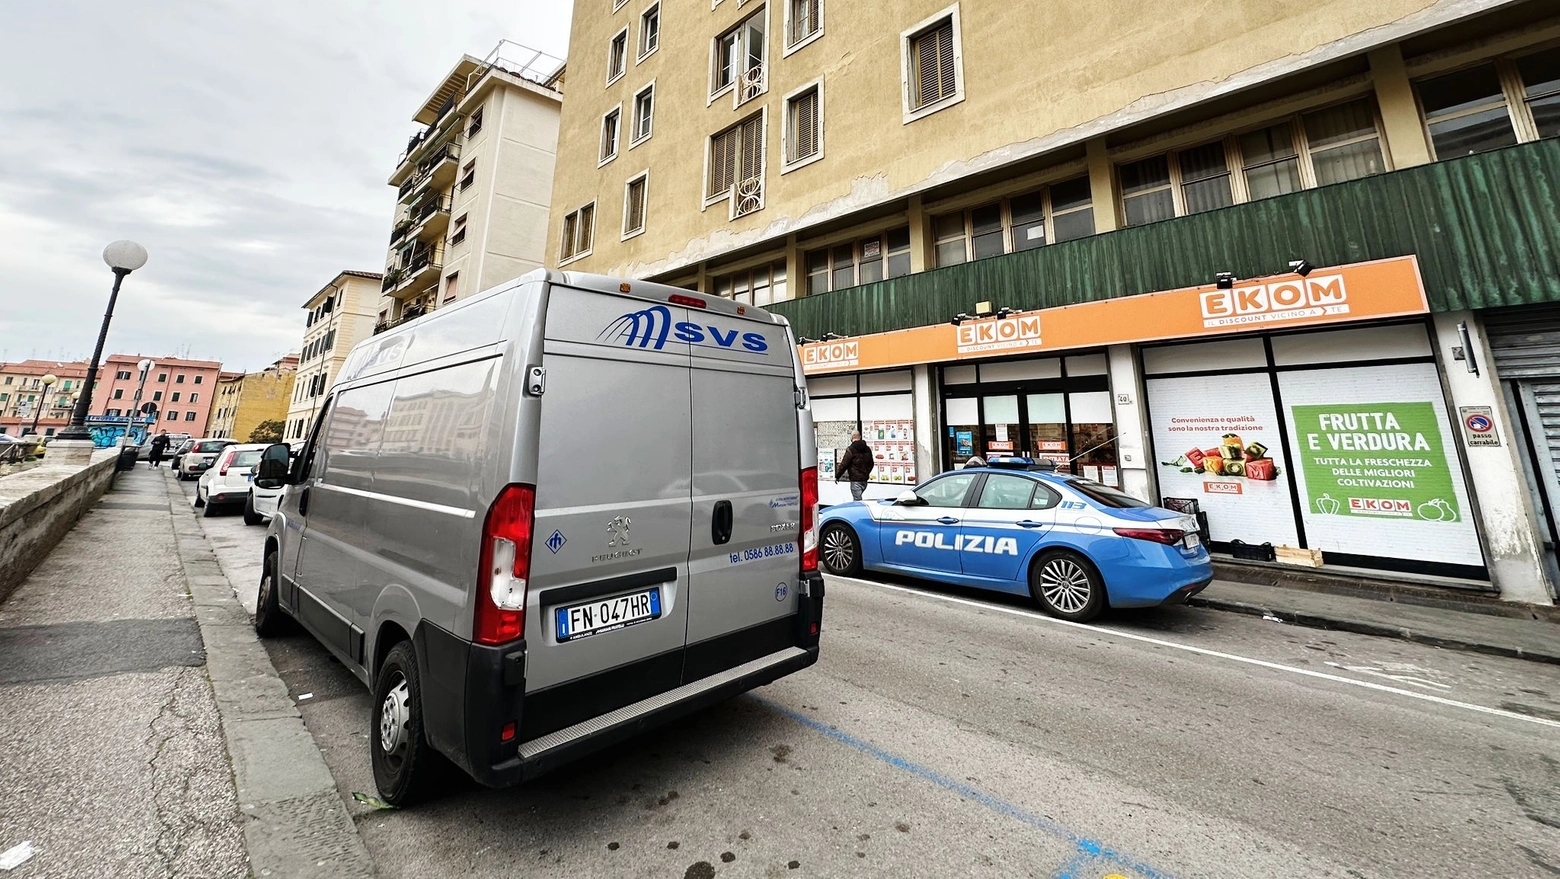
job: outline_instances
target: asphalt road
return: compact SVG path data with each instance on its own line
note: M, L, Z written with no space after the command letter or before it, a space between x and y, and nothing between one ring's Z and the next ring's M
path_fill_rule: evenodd
M1019 602L911 581L874 582L830 579L821 663L811 669L513 790L491 791L456 782L440 800L413 810L380 811L351 800L353 791L374 792L367 747L369 699L357 681L305 635L268 642L270 656L299 705L383 876L760 876L1313 877L1538 877L1560 875L1560 667L1437 649L1405 642L1293 627L1252 617L1186 608L1112 614L1094 627L1055 622ZM201 520L244 601L252 608L261 532L230 516Z

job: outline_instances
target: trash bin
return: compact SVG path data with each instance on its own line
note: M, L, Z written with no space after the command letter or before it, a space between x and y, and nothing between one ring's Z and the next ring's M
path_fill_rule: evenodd
M139 446L128 445L121 448L116 463L116 471L122 472L126 471L130 471L134 469L139 456L140 450Z

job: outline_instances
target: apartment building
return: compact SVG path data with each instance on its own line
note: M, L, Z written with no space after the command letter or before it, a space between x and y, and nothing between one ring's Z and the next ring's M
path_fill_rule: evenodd
M269 421L284 424L292 402L292 393L299 361L299 355L287 355L261 371L252 373L224 373L219 377L216 403L204 432L206 436L237 439L249 443L256 429Z
M1201 511L1212 548L1288 546L1325 565L1437 576L1447 587L1547 603L1555 595L1560 446L1560 208L1552 195L1560 158L1560 19L1553 3L1464 0L1229 2L1169 16L1138 0L1067 6L980 0L658 0L583 0L574 7L570 96L563 112L549 236L552 266L656 279L784 313L798 330L824 470L860 427L880 458L870 495L889 497L977 455L1028 454L1143 498ZM847 499L825 479L824 502Z
M484 59L465 56L449 71L412 118L423 128L411 137L388 183L398 191L377 323L383 330L445 304L524 274L545 263L549 197L552 186L563 71L562 61L506 40Z
M375 272L345 270L309 298L302 306L306 312L305 330L288 406L285 411L286 427L283 440L294 441L305 438L319 408L352 347L374 333L382 275Z
M208 421L216 394L222 363L215 361L150 357L137 354L117 354L106 357L100 366L99 377L94 389L88 422L100 446L110 444L123 434L128 424L134 437L141 438L147 433L199 433ZM141 393L141 404L154 403L158 410L156 416L136 414L135 397L139 389ZM144 359L153 362L142 385L139 363Z
M40 436L51 436L69 424L77 396L80 392L87 373L87 363L30 359L18 362L0 363L0 434L16 436L36 431Z

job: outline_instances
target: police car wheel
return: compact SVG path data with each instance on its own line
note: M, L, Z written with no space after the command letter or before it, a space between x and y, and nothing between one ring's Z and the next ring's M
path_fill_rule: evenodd
M424 737L419 673L411 641L401 641L390 650L376 675L370 733L371 761L376 784L382 798L391 805L405 806L426 798L433 792L445 765Z
M820 556L827 571L835 575L854 576L861 572L861 556L859 540L849 527L839 524L829 524L823 529L819 544Z
M1092 564L1077 553L1056 550L1038 559L1032 567L1030 575L1031 594L1047 613L1066 620L1081 622L1090 620L1097 616L1106 606L1104 585L1102 579Z

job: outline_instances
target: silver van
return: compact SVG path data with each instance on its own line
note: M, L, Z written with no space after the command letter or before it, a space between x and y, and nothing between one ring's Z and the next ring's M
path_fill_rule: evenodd
M817 660L824 590L816 559L817 471L811 416L792 332L783 318L731 301L646 282L542 270L362 342L351 352L295 463L282 443L265 450L254 484L287 487L267 532L255 627L264 637L299 622L372 689L372 766L382 798L399 805L425 795L444 758L490 787L514 784L610 743L809 666Z

